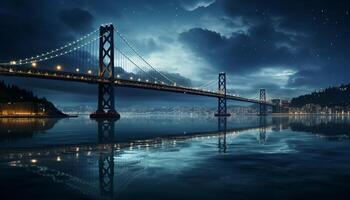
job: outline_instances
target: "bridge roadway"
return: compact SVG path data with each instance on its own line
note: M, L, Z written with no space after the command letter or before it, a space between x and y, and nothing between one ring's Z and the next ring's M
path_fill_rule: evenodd
M27 67L9 66L0 66L0 75L7 76L25 77L56 80L87 83L93 84L104 83L108 83L111 81L107 78L100 77L96 75L85 74L69 72L48 70ZM224 97L224 94L216 92L208 91L194 88L179 86L155 83L134 80L114 79L116 86L123 87L139 88L143 89L163 91L173 92L187 94L203 96L210 97ZM259 100L246 98L232 95L226 95L227 100L232 100L251 103L262 104L273 106L273 104L269 102L264 102Z

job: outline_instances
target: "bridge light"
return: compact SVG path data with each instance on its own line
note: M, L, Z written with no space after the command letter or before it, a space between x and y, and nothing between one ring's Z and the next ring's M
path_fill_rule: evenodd
M31 64L32 67L37 67L37 63L34 62L32 63Z
M139 77L138 79L139 83L141 80Z
M57 65L56 68L56 70L61 70L63 68L59 65Z
M88 74L92 74L92 70L88 70Z
M16 65L16 61L11 61L10 64L12 65Z
M163 80L161 83L162 84L164 84Z
M75 71L78 72L81 70L78 68L77 67Z
M155 84L157 84L157 81L154 81Z
M148 78L147 80L146 78L146 82L149 82Z
M130 80L133 80L133 77L130 77Z
M120 78L120 76L121 75L117 74L117 78Z
M176 86L176 82L175 81L174 86Z

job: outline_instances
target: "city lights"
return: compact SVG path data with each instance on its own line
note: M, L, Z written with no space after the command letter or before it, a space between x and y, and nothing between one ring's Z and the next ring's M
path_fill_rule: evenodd
M77 67L75 71L78 72L81 70L78 68Z
M57 65L56 68L56 70L61 70L63 68L59 65Z
M88 70L88 74L92 74L92 70Z

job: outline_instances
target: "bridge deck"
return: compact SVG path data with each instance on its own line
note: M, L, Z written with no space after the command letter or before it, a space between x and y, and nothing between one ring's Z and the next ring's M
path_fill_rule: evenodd
M93 84L102 83L108 83L111 81L107 78L102 78L98 76L94 75L74 73L70 72L56 71L46 70L24 67L0 66L0 75L7 76L25 77L56 80L87 83ZM158 84L147 82L143 82L135 80L114 79L116 86L123 87L139 88L143 89L163 91L173 92L187 94L203 96L210 97L224 97L224 94L198 89L187 87L178 86L163 84ZM226 95L226 98L230 100L260 104L264 104L268 105L273 106L273 104L268 102L262 102L258 100L246 98L230 95Z

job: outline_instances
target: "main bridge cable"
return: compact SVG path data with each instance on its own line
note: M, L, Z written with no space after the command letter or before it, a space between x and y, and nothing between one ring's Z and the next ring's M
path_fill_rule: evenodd
M215 81L217 80L210 80L212 81L207 82L204 84L203 84L197 88L206 88L213 85L215 83L216 84L216 82Z
M4 65L17 66L29 64L34 63L41 62L49 60L66 55L77 50L82 48L86 46L99 39L101 36L98 37L93 39L89 41L71 49L60 53L58 53L49 57L42 58L38 60L26 62L24 64L23 62L14 64L10 63L0 63L0 65Z
M88 42L82 45L78 46L79 48L75 48L72 50L66 51L63 53L57 53L64 50L65 49L72 47L72 46L80 43L84 40L88 38L99 30L100 29L97 29L93 31L72 42L69 42L62 46L56 49L51 51L47 51L46 53L38 54L37 56L29 57L22 59L17 60L4 63L0 63L2 65L20 65L31 64L31 63L44 61L61 56L71 52L74 50L78 49L89 44L89 42ZM95 41L96 38L93 38L90 42ZM51 55L54 54L56 55Z
M126 55L119 49L115 47L115 51L116 50L123 56L128 60L135 66L139 69L146 74L149 74L134 62ZM158 79L150 74L150 75L154 80L155 78L155 81Z
M129 55L128 57L126 54L127 53L132 54L132 50L129 49L131 48L127 48L123 49L127 52L125 52L119 48L116 48L115 46L115 50L120 53L117 55L120 55L120 59L122 63L120 67L126 68L124 67L128 65L124 63L128 61L129 61L135 66L143 72L146 78L145 79L147 80L149 76L150 79L154 79L154 80L156 83L159 79L156 77L151 74L153 73L150 73L140 67L140 66L137 62L132 60ZM141 75L142 77L142 74Z
M159 71L144 59L138 52L127 40L117 29L114 29L114 30L117 34L127 45L137 56L151 68L158 73L163 77L172 83L175 84L176 82L172 80L165 75L161 72Z

